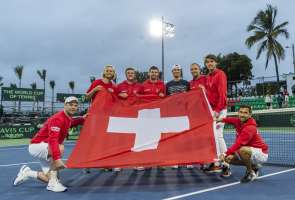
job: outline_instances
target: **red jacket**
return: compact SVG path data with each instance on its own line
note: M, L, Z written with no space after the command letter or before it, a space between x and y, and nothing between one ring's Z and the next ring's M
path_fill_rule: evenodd
M244 124L242 124L240 119L236 117L227 117L229 118L224 118L222 122L227 123L234 125L236 130L236 139L234 144L227 150L226 155L230 155L239 150L242 146L246 146L258 148L262 149L262 152L268 154L268 146L264 141L258 131L256 121L252 118L248 119Z
M206 85L206 93L210 104L213 110L219 113L221 110L226 109L227 93L227 78L225 74L222 70L216 68L214 71L207 76Z
M32 139L31 144L44 142L47 143L52 153L52 157L54 161L61 158L61 152L60 154L59 144L63 143L68 134L68 129L71 127L76 126L80 124L83 124L84 120L84 118L83 117L77 118L72 118L67 116L64 111L60 111L49 118L47 120L44 124L43 126Z
M93 90L96 86L101 85L103 87L104 87L105 90L110 91L107 89L111 88L112 89L114 94L116 94L117 90L117 86L112 82L107 83L107 84L102 81L102 79L97 79L96 81L95 79L88 89L86 93L88 93ZM96 95L96 93L92 96L91 101L93 101Z
M126 80L124 81L118 85L117 90L118 94L123 93L127 93L128 95L128 97L136 96L142 94L143 94L143 88L141 84L139 83L131 83L131 84Z
M194 79L190 81L190 90L198 88L199 85L203 85L205 88L206 84L206 76L202 75L197 79Z
M146 80L143 84L143 94L146 95L153 95L158 96L160 92L161 93L165 94L165 85L163 81L159 80L156 82L155 83L150 81L151 80Z

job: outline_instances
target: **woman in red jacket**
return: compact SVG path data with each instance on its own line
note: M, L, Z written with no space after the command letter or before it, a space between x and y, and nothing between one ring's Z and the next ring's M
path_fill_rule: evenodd
M238 113L238 117L229 117L221 119L217 119L216 121L231 124L235 127L236 131L236 139L234 144L224 153L220 155L220 160L225 162L229 164L240 165L246 166L246 174L241 180L242 183L253 181L258 175L258 166L261 164L266 162L268 158L268 145L264 141L258 131L256 121L251 117L252 111L251 107L247 105L241 105ZM230 169L225 167L224 170L226 170L228 175L230 175Z

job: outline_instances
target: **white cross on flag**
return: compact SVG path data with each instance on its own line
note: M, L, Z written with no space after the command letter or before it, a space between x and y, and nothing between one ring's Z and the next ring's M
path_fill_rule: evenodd
M216 157L216 142L213 129L213 119L203 91L201 89L151 101L145 101L141 98L131 104L127 101L121 100L104 91L98 93L92 105L76 146L67 162L67 166L71 168L104 167L122 167L145 166L161 166L181 164L208 163L213 162Z

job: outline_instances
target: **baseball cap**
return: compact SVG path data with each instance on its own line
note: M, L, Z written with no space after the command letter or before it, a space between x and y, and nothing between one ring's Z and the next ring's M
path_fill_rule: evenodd
M76 101L78 103L79 102L77 97L73 96L70 96L66 98L64 102L65 104L68 103L73 102L71 101Z
M179 64L175 64L172 66L172 70L177 69L181 70L182 69L180 65Z

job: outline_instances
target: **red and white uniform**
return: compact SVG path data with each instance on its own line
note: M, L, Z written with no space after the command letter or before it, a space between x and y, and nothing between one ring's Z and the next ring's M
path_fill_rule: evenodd
M143 84L143 94L146 95L152 95L159 96L160 92L161 93L165 94L165 85L163 81L159 80L155 81L157 82L153 82L150 80L146 80Z
M117 90L117 86L111 81L109 83L105 83L101 80L103 79L98 79L94 81L93 82L88 89L86 93L88 93L96 87L100 85L106 90L110 92L110 91L114 91L112 93L116 94ZM91 101L93 101L96 95L96 93L92 96Z
M216 68L212 73L208 74L206 81L206 93L210 104L213 110L218 113L223 110L226 109L227 103L227 78L225 73L221 70Z
M206 84L206 76L202 75L200 75L199 78L191 80L190 83L190 90L192 90L200 87L199 86L199 85L203 85L205 88Z
M123 93L127 93L129 98L130 97L137 96L143 94L143 88L141 84L139 83L130 83L126 80L124 81L117 86L117 92L118 94Z
M253 147L256 148L261 149L264 154L268 154L268 146L264 141L258 131L256 122L253 118L249 118L243 125L240 119L236 117L227 117L229 118L224 118L222 122L227 123L234 125L236 130L236 139L234 144L230 147L228 149L225 154L228 155L234 154L237 151L243 146Z
M31 140L31 144L37 144L43 142L48 143L48 146L52 154L53 161L61 158L61 153L59 148L59 144L63 144L64 140L68 135L68 128L73 127L83 123L84 122L84 118L83 117L77 118L73 118L66 115L64 111L60 111L52 116L45 122L43 126Z

